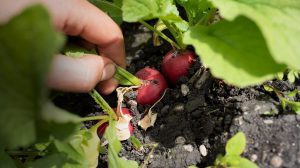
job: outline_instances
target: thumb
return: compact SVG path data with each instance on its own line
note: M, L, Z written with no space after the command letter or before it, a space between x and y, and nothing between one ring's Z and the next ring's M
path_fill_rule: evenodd
M48 74L46 83L48 87L54 89L63 91L74 92L87 92L91 90L101 81L108 80L114 75L115 71L115 66L113 62L108 58L90 54L87 54L79 58L68 57L63 55L56 55L54 58Z

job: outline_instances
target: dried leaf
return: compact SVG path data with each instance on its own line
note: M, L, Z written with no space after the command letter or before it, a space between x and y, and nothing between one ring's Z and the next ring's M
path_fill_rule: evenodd
M147 129L148 128L152 126L154 126L154 124L157 118L157 113L151 113L153 112L149 110L148 114L141 120L138 122L138 124L142 129L146 131Z

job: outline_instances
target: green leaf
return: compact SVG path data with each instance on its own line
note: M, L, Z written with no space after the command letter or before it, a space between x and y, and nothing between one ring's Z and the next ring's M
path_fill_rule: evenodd
M265 90L269 92L273 92L274 90L271 86L264 84L266 85L263 85L264 90Z
M184 7L185 10L188 18L189 24L191 26L195 25L200 21L205 19L205 17L209 16L210 11L212 11L214 7L213 6L210 1L204 0L176 0L178 4L179 4Z
M54 54L60 47L63 41L61 36L58 36L50 22L50 18L46 10L41 5L35 5L25 10L20 14L12 19L6 24L0 26L0 90L1 94L0 101L1 110L0 117L0 144L4 145L7 147L16 147L28 145L36 139L36 121L45 101L46 95L46 89L44 86L45 76L48 70L49 65Z
M253 1L245 0L211 0L220 10L221 15L225 18L231 20L236 18L241 15L245 16L253 20L257 24L266 40L267 45L272 55L277 62L289 65L292 68L300 70L300 60L299 62L300 54L299 42L300 36L300 0L257 0Z
M104 0L89 0L89 2L90 2L100 9L108 14L116 23L120 25L122 22L123 21L122 16L122 11L121 9L122 1L118 0L113 2L111 2Z
M123 7L122 5L123 17L124 21L131 22L136 22L142 20L148 20L152 19L157 18L168 20L181 20L181 19L178 12L176 7L173 3L173 0L123 0Z
M46 142L50 139L55 138L60 140L64 140L67 139L79 130L81 125L81 118L77 116L55 106L50 102L46 102L41 112L39 118L43 119L41 120L43 121L37 121L37 132L38 136L37 137L38 141L42 142Z
M0 146L0 168L16 168L16 165L15 165L13 160L12 159L4 150L3 148L2 150Z
M81 118L78 116L65 111L65 110L59 108L52 104L52 102L47 102L43 107L43 109L41 113L41 118L48 122L65 123L71 122L74 123L79 123Z
M284 74L283 72L280 72L276 74L276 78L279 80L283 80Z
M226 154L223 160L224 163L222 164L226 165L231 168L235 167L238 168L237 164L238 165L239 165L241 158L241 156L239 155L228 155Z
M283 107L287 106L286 105L292 108L292 109L296 114L300 114L300 102L291 101L284 98L281 98L281 102ZM285 109L284 107L283 109Z
M97 133L97 127L93 126L95 127L90 128L88 132L91 136L92 137L87 138L87 141L83 141L81 144L81 146L83 149L85 156L85 157L88 161L89 165L89 167L97 167L98 163L98 159L100 151L100 140Z
M293 70L289 71L287 76L288 80L290 83L294 83L296 78L295 79L294 72L292 71Z
M192 44L195 48L197 53L201 58L204 64L210 68L213 75L216 77L224 79L228 83L241 87L260 83L273 78L275 74L284 70L285 66L276 63L270 54L263 37L258 28L252 21L244 17L239 17L232 21L222 21L209 27L201 26L195 26L185 33L183 41L187 44Z
M239 132L236 134L230 139L229 140L226 145L225 152L226 150L226 156L229 155L238 155L242 154L246 146L246 138L244 134L245 133Z
M143 146L141 142L140 142L138 138L133 135L130 137L130 140L136 150L141 150Z
M112 120L109 123L109 125L106 129L104 136L106 140L108 140L109 143L108 148L108 167L111 168L137 168L138 166L137 162L129 160L125 160L125 159L119 157L118 154L121 150L121 144L116 135L116 130L115 125L116 127L116 121Z
M71 43L69 43L64 47L63 52L66 56L74 57L75 58L79 58L83 56L85 54L93 54L97 55L97 53L95 49L89 50L86 49Z
M31 165L36 165L32 167L38 167L37 165L44 164L42 163L48 164L49 158L52 162L49 167L55 166L62 167L73 167L84 168L97 167L98 163L98 159L100 147L100 140L97 134L97 127L93 127L88 130L84 129L77 132L77 133L67 140L62 141L58 140L54 140L54 146L52 146L52 149L49 149L50 155L47 156L30 164Z
M289 97L295 97L296 95L299 91L300 90L296 89L292 91L285 94Z
M240 158L240 161L238 167L241 168L258 168L258 166L256 164L245 158Z
M66 168L68 163L67 162L67 156L62 153L55 153L50 155L49 155L40 159L35 160L34 162L28 163L27 162L27 167L30 168L42 168L40 167L46 168L50 168L61 167Z

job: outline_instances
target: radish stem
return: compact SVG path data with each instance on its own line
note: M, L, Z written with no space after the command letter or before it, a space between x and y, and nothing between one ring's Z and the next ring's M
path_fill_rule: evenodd
M149 29L156 33L162 38L168 42L177 49L178 49L182 48L175 42L168 37L160 31L159 31L149 24L147 22L140 20L139 22Z
M141 79L139 79L135 76L121 67L120 66L116 66L116 71L114 77L114 78L118 80L119 84L128 86L132 86L133 85L138 86L142 84L140 80Z
M89 93L90 95L94 100L103 110L105 112L114 119L117 120L117 117L114 111L109 105L98 92L94 89L90 92Z
M96 116L84 117L80 119L81 122L95 120L101 120L109 118L109 116L105 115L99 115L101 116Z

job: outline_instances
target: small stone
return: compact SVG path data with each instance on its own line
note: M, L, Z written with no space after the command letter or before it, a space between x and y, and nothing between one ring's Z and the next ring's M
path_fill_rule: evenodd
M175 139L175 143L178 144L185 144L186 140L183 136L179 136Z
M191 152L193 151L193 146L189 144L190 145L184 145L183 147L186 151Z
M189 88L186 84L182 84L181 87L181 92L183 96L186 96L189 92Z
M271 164L272 166L278 168L279 166L280 168L283 162L282 158L278 156L274 156L271 160Z
M273 120L264 120L263 122L266 124L273 124Z
M184 110L184 104L183 103L179 103L177 104L172 108L172 112L183 112Z
M250 158L252 162L255 162L258 158L259 157L255 154L251 155L251 158Z
M205 146L204 145L200 145L199 149L202 156L207 156L207 150Z
M296 115L296 120L300 122L300 115Z

